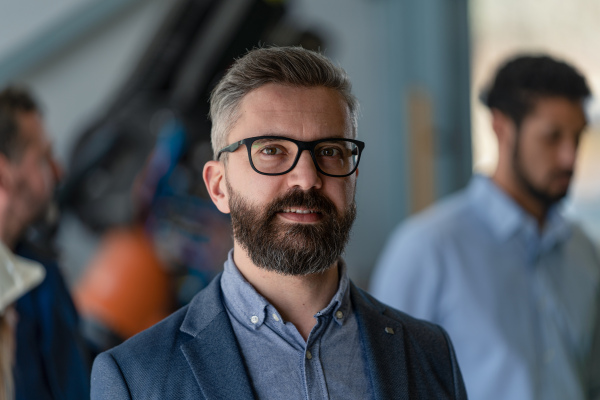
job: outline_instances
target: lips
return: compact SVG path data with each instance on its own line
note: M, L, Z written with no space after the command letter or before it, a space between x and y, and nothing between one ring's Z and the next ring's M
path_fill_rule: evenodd
M321 221L323 217L323 213L318 210L313 208L299 207L287 207L282 209L276 214L285 220L292 222L299 223L312 223Z
M304 209L298 208L289 208L291 209L286 209L279 211L282 213L287 213L306 214L317 214L321 212L317 210Z
M274 219L276 218L284 221L296 223L311 223L323 221L326 218L332 217L336 215L336 209L332 201L314 188L307 191L303 191L299 189L293 189L271 202L265 211L265 216L266 220Z

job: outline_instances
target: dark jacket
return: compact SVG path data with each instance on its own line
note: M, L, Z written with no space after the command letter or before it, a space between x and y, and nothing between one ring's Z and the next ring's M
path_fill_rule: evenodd
M253 399L254 395L235 336L223 303L219 275L209 286L195 296L191 303L153 327L135 336L123 344L99 355L95 360L92 373L92 400L145 399ZM466 399L465 389L450 340L445 332L439 326L410 317L379 302L351 284L351 299L358 321L371 382L377 399Z
M35 260L43 264L46 270L46 276L40 285L16 301L16 309L19 317L16 332L17 341L16 360L14 372L16 400L84 400L90 397L90 376L91 358L80 333L78 315L57 264L52 260L41 256L30 248L22 246L16 249L19 255Z

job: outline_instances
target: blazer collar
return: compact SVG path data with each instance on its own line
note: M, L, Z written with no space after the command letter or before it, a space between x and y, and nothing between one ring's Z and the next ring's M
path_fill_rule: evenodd
M204 396L207 400L218 399L254 399L253 391L251 386L234 332L223 304L220 284L221 273L211 283L192 300L180 329L184 333L193 337L180 346Z
M204 396L208 400L227 398L244 399L254 399L253 392L237 341L227 313L223 305L219 275L202 291L192 300L180 329L193 337L180 346ZM350 281L350 295L355 309L375 399L409 398L409 382L400 382L399 388L392 382L398 382L398 377L408 376L406 367L402 323L385 315L386 307L357 288Z

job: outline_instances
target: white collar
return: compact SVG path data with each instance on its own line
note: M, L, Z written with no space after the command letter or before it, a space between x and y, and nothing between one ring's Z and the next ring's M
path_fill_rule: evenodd
M7 307L28 291L41 283L45 276L45 270L43 266L38 263L13 254L4 243L0 242L0 315L2 315Z

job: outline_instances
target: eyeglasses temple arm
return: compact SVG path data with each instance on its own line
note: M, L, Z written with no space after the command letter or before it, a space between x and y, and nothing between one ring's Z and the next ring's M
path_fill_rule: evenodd
M242 140L237 142L230 144L232 145L227 146L220 150L217 156L217 159L220 158L221 154L225 152L232 152L236 151L239 147L239 146L243 144L244 140Z

